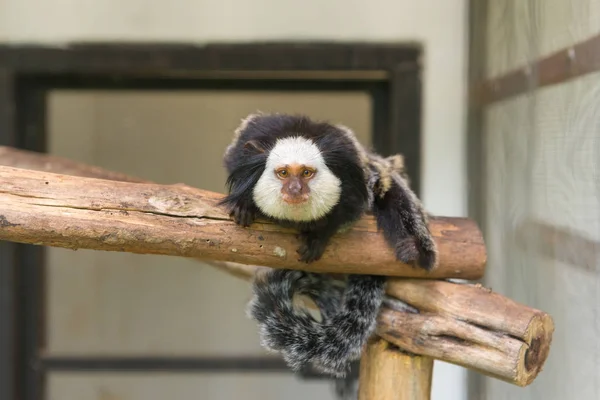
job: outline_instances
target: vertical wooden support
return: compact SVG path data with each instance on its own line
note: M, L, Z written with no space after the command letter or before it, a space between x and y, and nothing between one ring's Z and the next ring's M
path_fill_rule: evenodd
M371 341L364 352L360 363L359 390L358 400L430 400L433 366L433 359L427 357L412 355L403 352L393 345L382 339L378 338Z

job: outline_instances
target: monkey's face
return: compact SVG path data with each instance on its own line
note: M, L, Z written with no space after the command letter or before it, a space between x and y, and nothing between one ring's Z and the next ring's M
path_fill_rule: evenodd
M340 181L328 168L318 147L310 140L300 137L292 137L278 140L268 156L264 172L253 191L253 199L262 212L271 217L296 221L312 221L322 217L326 214L338 203L341 190Z
M277 167L275 171L276 176L280 179L282 184L281 191L282 200L287 203L293 205L299 205L307 202L310 197L310 191L309 182L315 175L317 171L313 167L300 164L290 164Z

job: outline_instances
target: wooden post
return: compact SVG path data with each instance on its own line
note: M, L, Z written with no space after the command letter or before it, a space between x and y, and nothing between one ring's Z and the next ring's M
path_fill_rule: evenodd
M430 400L433 367L433 359L427 357L405 353L395 346L379 337L369 342L361 358L359 381L359 391L358 400Z

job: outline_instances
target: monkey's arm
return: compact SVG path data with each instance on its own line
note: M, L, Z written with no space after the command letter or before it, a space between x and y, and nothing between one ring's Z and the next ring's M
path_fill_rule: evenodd
M225 163L227 167L229 175L226 183L229 193L219 204L226 206L234 220L238 224L246 227L252 224L256 218L262 216L253 199L253 190L264 169L264 162L262 154L256 154L252 156L245 156L243 159L232 156L226 158Z
M378 226L383 232L385 239L395 251L397 259L405 263L410 263L416 261L418 266L426 270L430 270L434 268L437 262L437 251L436 246L427 226L427 218L418 199L401 176L394 173L391 186L385 193L383 197L376 195L373 205L373 212L376 218Z
M236 224L246 227L252 224L259 214L259 211L252 198L251 191L247 190L242 190L239 188L240 182L235 180L231 181L231 189L229 194L218 203L227 207L229 214L233 219Z

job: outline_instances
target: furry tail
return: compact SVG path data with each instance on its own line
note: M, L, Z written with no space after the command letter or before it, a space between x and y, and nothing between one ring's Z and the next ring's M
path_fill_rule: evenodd
M345 288L336 287L334 280L324 275L295 270L274 269L257 278L254 284L254 296L249 305L248 314L259 323L261 343L268 350L280 352L288 365L296 371L309 364L322 371L343 378L349 370L350 362L360 357L363 346L374 330L378 313L384 296L385 276L350 275ZM308 295L321 310L322 321L318 322L304 309L298 309L293 303L296 294Z

